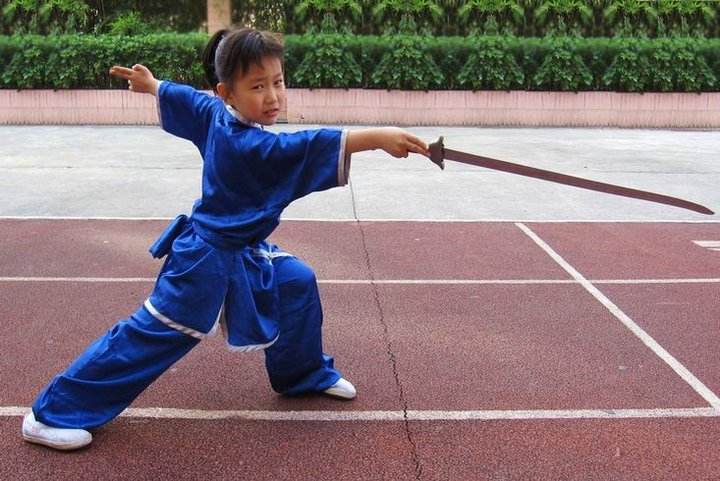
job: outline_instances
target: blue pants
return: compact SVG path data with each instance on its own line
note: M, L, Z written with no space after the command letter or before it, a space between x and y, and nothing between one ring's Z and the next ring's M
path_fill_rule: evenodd
M90 429L108 423L129 406L136 397L166 370L198 344L199 340L170 327L157 319L142 306L133 315L117 324L104 335L93 343L63 372L54 378L41 393L32 408L37 420L53 427ZM293 395L324 390L333 385L341 376L334 368L333 359L322 352L322 309L314 273L309 267L294 257L281 257L273 262L279 285L280 309L280 334L278 340L266 350L266 366L273 389L282 394Z

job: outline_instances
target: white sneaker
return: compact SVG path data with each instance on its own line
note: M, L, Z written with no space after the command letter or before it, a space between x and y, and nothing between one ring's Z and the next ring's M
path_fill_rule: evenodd
M92 439L92 435L88 431L81 429L55 428L46 425L36 420L32 411L24 417L22 428L22 433L24 440L33 443L39 444L60 450L72 450L81 448L91 443Z
M357 393L355 388L350 382L343 378L340 378L334 385L327 389L322 392L326 394L335 397L348 400L356 397Z

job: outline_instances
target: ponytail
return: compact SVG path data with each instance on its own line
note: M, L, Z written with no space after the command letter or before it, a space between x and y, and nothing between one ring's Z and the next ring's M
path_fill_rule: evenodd
M218 47L223 39L231 30L226 29L222 29L218 31L211 37L202 54L202 65L205 73L206 79L208 83L215 92L216 90L216 85L220 82L218 74L216 70L216 56Z

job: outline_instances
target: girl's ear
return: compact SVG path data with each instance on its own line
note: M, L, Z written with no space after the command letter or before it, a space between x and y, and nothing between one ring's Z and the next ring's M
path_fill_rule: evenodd
M230 95L230 91L227 84L223 82L221 82L216 85L216 89L215 89L219 96L226 102L227 102Z

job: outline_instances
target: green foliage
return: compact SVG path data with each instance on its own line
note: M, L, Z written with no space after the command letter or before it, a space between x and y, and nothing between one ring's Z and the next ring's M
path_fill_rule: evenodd
M13 34L38 34L89 33L108 32L116 19L128 16L135 12L152 31L195 31L200 29L206 17L206 3L195 0L114 0L112 2L103 0L5 0L0 3L0 33ZM261 13L254 16L262 19L269 10L267 3L278 2L287 3L286 0L263 0L263 8L256 8ZM139 24L135 20L133 33L137 35ZM244 2L251 4L260 0L249 0ZM125 31L131 31L128 24Z
M330 33L337 30L339 26L343 31L350 32L354 30L354 25L361 21L363 12L362 7L356 0L299 0L294 7L294 13L301 22L304 22L306 32L310 33L315 32L323 32Z
M712 38L720 37L720 0L232 0L232 20L235 25L245 25L287 34L323 33L351 33L364 35L417 34L441 36L512 35L527 37L561 36L598 37L631 37L650 38L673 36L690 36ZM206 1L190 0L0 0L0 34L106 33L110 32L134 34L144 31L162 32L167 31L188 32L204 30L206 23ZM145 27L131 17L136 11Z
M603 18L605 25L613 31L616 36L650 36L656 29L658 18L658 11L656 7L656 3L645 0L611 0L607 6L603 9Z
M25 37L25 40L30 40L29 45L25 46L18 41L19 37L10 37L8 48L10 52L9 61L5 63L6 67L3 71L0 77L0 86L8 85L18 88L35 88L43 86L44 76L45 72L44 65L50 54L46 46L42 44L42 37L36 36L31 37Z
M650 62L652 69L653 84L652 89L659 91L697 91L710 90L717 86L717 79L704 59L698 55L694 40L690 39L682 41L663 39L658 41L650 56Z
M202 29L204 22L206 22L207 8L205 1L189 0L85 0L95 15L90 30L94 32L109 32L110 25L115 19L131 12L138 12L143 22L150 26L153 32L196 32ZM263 15L271 9L267 8L263 9L257 8L258 15ZM252 7L255 0L243 0L244 5L248 4ZM263 0L263 4L275 2L284 0ZM242 8L247 11L247 5Z
M399 33L433 35L514 35L527 37L552 35L589 37L608 36L659 37L671 35L717 37L720 33L720 1L712 0L289 0L282 13L286 33L304 33L318 30L326 15L332 15L332 21L326 23L325 28L364 34L379 35ZM294 12L304 4L323 5L323 9L315 8L313 17L301 18ZM250 0L244 8L247 12L257 12L255 16L265 12L263 5L256 0ZM337 6L349 1L360 8L340 15ZM274 3L285 0L269 0Z
M544 28L546 34L564 35L568 34L580 36L592 23L593 17L593 10L586 0L543 0L540 4L534 11L534 19L540 27Z
M90 19L88 6L83 0L8 0L2 8L0 15L2 31L20 34L52 34L71 33L83 31Z
M649 89L652 83L652 75L650 63L642 52L637 43L625 43L625 46L618 52L609 68L603 76L603 84L613 90L620 91L639 92L644 91Z
M432 0L376 0L372 10L372 18L379 26L380 34L392 34L396 33L407 34L423 33L430 34L437 31L440 23L443 19L443 10L438 3Z
M24 36L2 37L0 55L10 59L0 77L0 88L126 88L126 83L109 77L108 70L113 64L128 65L142 63L151 67L157 78L165 78L200 86L204 84L204 75L198 59L207 39L207 35L191 34L155 34L141 37L93 36L85 35L41 36Z
M459 82L458 75L470 56L473 52L473 45L468 37L441 37L429 38L425 37L422 40L426 52L434 61L444 76L443 89L466 89ZM370 69L375 67L373 64Z
M153 29L151 25L145 22L142 18L139 12L132 11L120 15L110 23L108 32L112 35L143 35L151 33Z
M593 83L593 76L582 58L577 52L574 44L569 40L563 39L555 43L532 79L535 87L545 90L576 91L589 89Z
M612 90L625 91L720 91L720 39L671 38L667 39L603 39L488 37L458 37L305 35L286 37L285 75L289 86L319 88L446 89ZM159 77L206 88L199 58L207 39L206 34L174 34L164 33L144 36L82 35L37 36L0 36L0 64L6 67L0 73L0 88L126 88L126 83L109 77L108 70L112 64L130 65L142 62Z
M710 40L704 40L696 42L695 48L696 48L696 55L705 60L707 65L711 68L714 75L720 80L720 39L712 39ZM715 90L720 89L720 85L716 84Z
M442 86L444 76L432 57L416 37L406 37L402 36L392 39L391 46L381 59L380 63L371 78L374 85L378 87L392 89L427 90L433 87L437 88Z
M352 54L347 48L347 41L345 37L330 35L321 35L314 38L315 48L306 53L302 61L292 77L292 84L301 87L317 88L329 85L340 88L356 87L361 85L362 79L362 69Z
M706 36L711 36L718 26L718 15L720 15L720 9L717 1L697 0L657 0L657 9L660 22L664 31L659 33L683 36L687 35Z
M525 77L524 73L502 39L480 37L473 40L474 50L458 75L458 79L460 86L474 90L508 90L522 88Z
M718 86L718 80L709 65L714 62L714 58L703 55L700 44L696 39L687 39L662 39L652 42L632 43L626 42L603 77L604 84L612 89L632 91L659 91L663 92L674 91L684 92L691 91L706 91L715 90ZM716 49L719 42L714 42Z
M476 34L483 33L491 35L500 34L521 34L525 18L525 7L516 0L466 0L457 11L457 17L461 24L467 27L469 33Z

